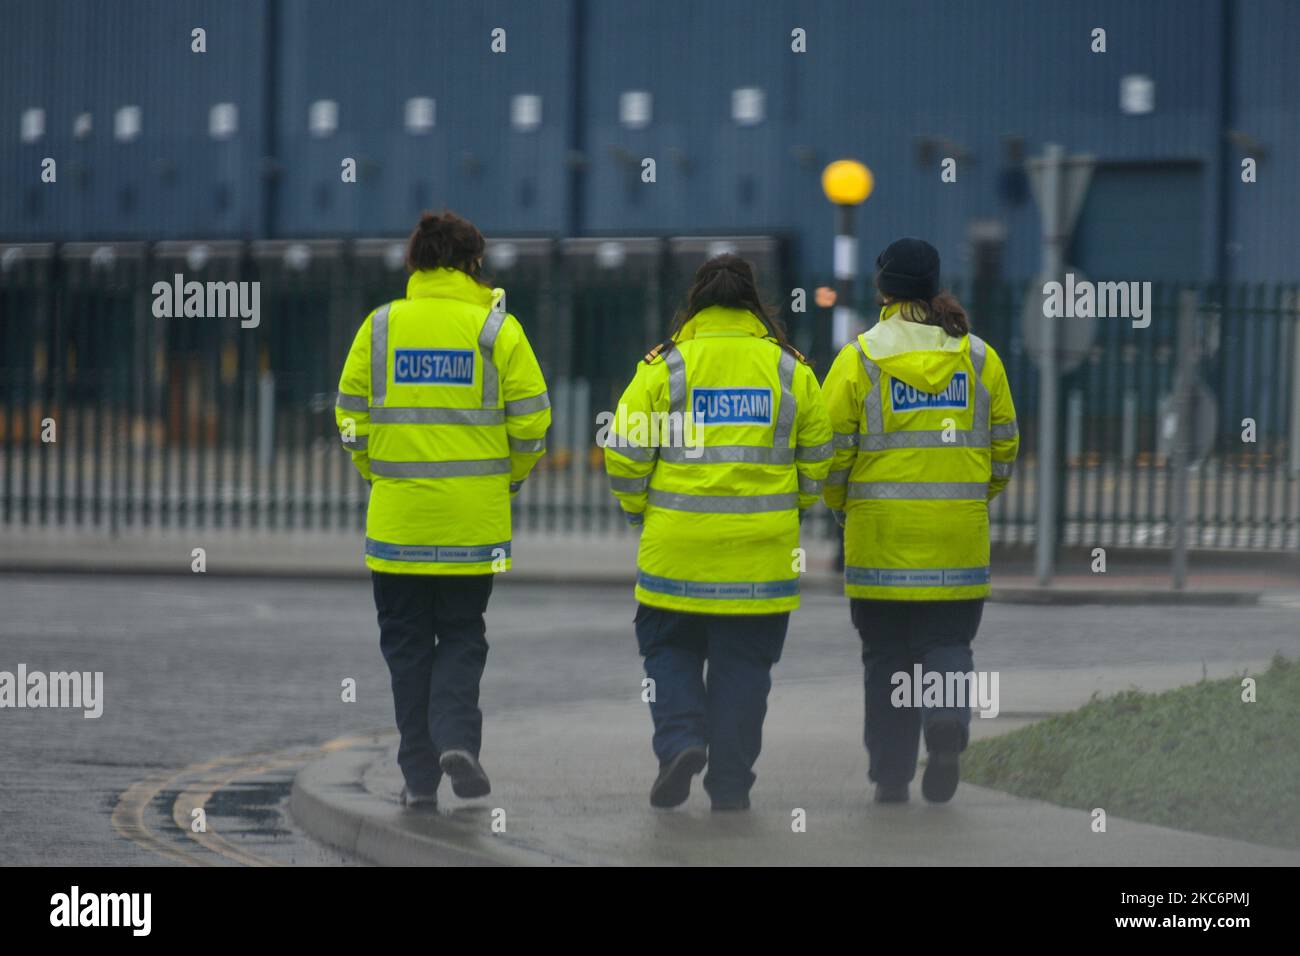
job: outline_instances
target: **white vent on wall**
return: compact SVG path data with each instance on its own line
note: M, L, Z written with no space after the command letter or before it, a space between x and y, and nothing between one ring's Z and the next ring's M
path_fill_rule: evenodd
M22 143L33 143L38 141L43 137L45 129L45 111L41 108L30 108L23 111L20 122L20 138Z
M315 101L310 104L308 116L308 128L311 135L317 138L324 138L332 135L338 129L338 105L336 101L324 99Z
M619 122L628 129L645 129L652 121L653 98L651 92L639 90L631 90L621 93L619 103Z
M209 115L209 134L212 139L223 140L233 137L238 132L238 106L233 103L217 103L211 107Z
M405 107L405 127L408 133L415 134L426 134L434 128L436 120L436 104L434 99L430 97L413 97L406 100Z
M764 121L765 115L765 95L762 89L754 87L746 87L733 90L731 104L732 119L737 125L748 126L756 125Z
M138 105L128 105L119 108L116 112L114 118L114 138L121 142L129 142L135 139L140 135L142 127L142 111Z
M511 106L511 126L518 131L531 131L536 129L541 125L542 117L542 99L540 95L534 94L519 94L512 97Z
M1122 112L1129 115L1141 115L1153 112L1155 99L1155 83L1148 75L1133 74L1121 77L1120 88L1120 104Z
M91 113L87 112L79 113L74 119L72 130L73 137L79 140L87 138L91 133L93 129L93 118Z

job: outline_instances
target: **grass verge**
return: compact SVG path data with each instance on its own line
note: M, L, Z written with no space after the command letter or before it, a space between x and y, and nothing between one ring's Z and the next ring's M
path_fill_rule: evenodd
M1300 664L1278 656L1256 680L1256 703L1243 703L1243 677L1206 681L1156 695L1132 690L1105 699L1096 696L1081 709L1050 718L1003 736L973 743L962 758L962 780L1030 798L1082 809L1104 808L1106 815L1281 847L1300 849Z

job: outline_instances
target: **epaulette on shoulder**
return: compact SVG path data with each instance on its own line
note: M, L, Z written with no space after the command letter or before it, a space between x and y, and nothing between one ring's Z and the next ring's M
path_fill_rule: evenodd
M652 348L644 357L644 361L647 365L651 364L665 352L669 350L675 346L675 342L670 338Z

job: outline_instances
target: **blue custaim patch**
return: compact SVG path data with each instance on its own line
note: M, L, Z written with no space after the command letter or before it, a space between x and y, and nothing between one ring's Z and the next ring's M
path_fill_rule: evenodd
M474 351L457 349L396 349L394 356L394 382L404 384L472 385L474 370Z
M968 403L968 380L966 371L955 372L946 388L938 393L928 393L919 390L895 378L891 384L891 396L892 408L894 412L927 409L945 408L964 409Z
M691 407L694 424L702 425L733 424L737 425L758 424L766 425L772 423L772 390L764 388L697 388L692 391Z

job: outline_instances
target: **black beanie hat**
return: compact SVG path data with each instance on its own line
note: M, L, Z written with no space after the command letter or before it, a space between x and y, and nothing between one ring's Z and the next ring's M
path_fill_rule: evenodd
M904 238L891 243L878 257L876 263L876 286L881 293L896 299L913 300L930 300L940 292L940 259L937 250L926 241L914 238Z

